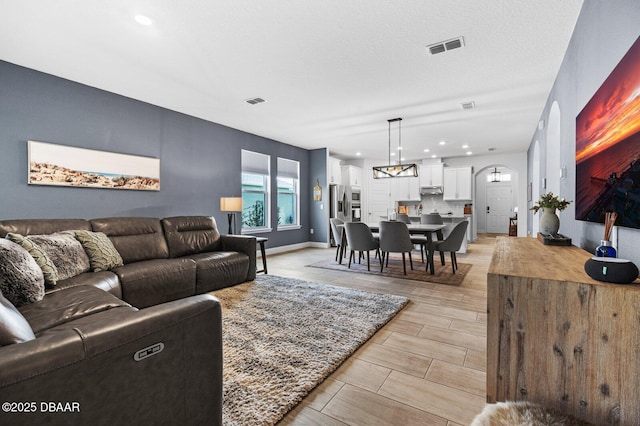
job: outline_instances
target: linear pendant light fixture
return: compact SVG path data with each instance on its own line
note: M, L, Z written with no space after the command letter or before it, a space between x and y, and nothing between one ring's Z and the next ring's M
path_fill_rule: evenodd
M418 177L417 164L402 164L401 152L398 153L399 160L397 165L391 165L391 122L398 122L398 150L401 151L401 124L402 118L388 119L389 133L389 150L388 165L384 166L377 166L373 167L373 179L401 177Z

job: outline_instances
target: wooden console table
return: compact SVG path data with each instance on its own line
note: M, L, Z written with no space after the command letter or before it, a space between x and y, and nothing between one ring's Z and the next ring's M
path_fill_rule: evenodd
M640 285L615 285L592 280L584 271L584 264L591 254L575 246L564 247L543 245L537 239L498 237L488 274L487 402L511 400L529 400L566 412L595 424L635 425L640 423Z

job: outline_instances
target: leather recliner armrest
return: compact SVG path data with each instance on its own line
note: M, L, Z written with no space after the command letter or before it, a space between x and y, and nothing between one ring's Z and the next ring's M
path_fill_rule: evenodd
M248 274L247 277L247 281L255 280L256 275L256 238L252 236L234 235L221 235L222 251L235 251L243 253L249 256L250 261Z
M222 425L222 324L220 303L214 296L198 295L137 311L126 308L116 308L70 322L44 332L33 341L0 347L0 399L4 402L34 402L36 411L31 413L19 412L0 412L0 424L130 424L133 418L138 424L175 424L196 425L203 424ZM62 403L55 408L67 408L73 411L51 411L49 402Z

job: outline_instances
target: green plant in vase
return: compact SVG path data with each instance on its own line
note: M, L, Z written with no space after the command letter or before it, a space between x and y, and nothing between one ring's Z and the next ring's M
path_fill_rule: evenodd
M553 235L557 234L560 226L559 219L556 213L556 210L561 211L565 210L571 202L557 196L550 192L545 194L541 195L540 199L530 209L536 213L540 210L542 210L542 214L540 218L540 232L544 234L549 234Z

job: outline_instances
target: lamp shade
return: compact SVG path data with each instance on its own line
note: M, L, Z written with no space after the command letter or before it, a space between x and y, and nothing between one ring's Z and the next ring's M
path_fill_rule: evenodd
M220 210L223 212L242 212L242 197L220 197Z

